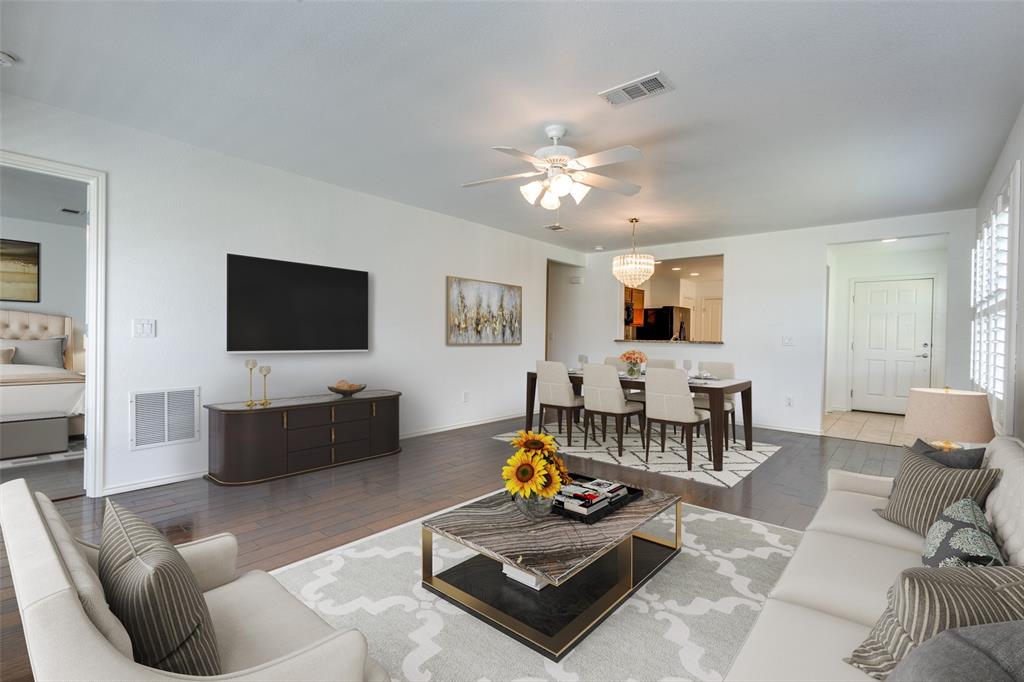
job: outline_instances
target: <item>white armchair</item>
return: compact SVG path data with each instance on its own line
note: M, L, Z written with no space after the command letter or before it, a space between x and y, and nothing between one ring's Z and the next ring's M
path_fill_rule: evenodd
M37 503L22 478L0 484L0 520L34 678L38 681L115 680L249 680L388 681L390 676L368 655L365 637L357 630L337 631L289 593L282 585L265 572L255 571L236 576L237 540L225 533L177 546L204 593L217 636L223 674L209 678L170 673L138 664L130 657L130 643L123 627L106 606L96 574L97 547L75 539L48 499L41 496Z

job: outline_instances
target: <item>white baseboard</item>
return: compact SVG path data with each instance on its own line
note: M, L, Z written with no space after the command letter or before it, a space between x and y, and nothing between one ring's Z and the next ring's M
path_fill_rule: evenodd
M103 497L111 495L123 493L145 488L153 487L192 479L201 478L208 472L205 469L200 471L183 474L178 474L162 477L153 478L126 484L104 487L99 497Z
M400 434L400 439L410 438L437 433L473 426L511 419L524 419L524 412L518 412L510 415L495 416L474 420L462 422L444 426L404 433ZM534 420L536 423L537 417L535 412Z
M768 430L782 431L787 432L818 436L823 435L823 430L819 428L817 429L806 429L788 426L784 426L764 424L755 423L753 428L760 428Z

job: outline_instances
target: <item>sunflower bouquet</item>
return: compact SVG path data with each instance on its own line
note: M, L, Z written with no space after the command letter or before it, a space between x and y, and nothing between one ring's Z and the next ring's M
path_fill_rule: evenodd
M551 435L529 431L519 431L510 443L517 450L507 461L502 470L502 477L505 482L505 487L513 497L530 498L532 494L542 498L553 498L564 484L573 482L564 463L557 453L557 445Z

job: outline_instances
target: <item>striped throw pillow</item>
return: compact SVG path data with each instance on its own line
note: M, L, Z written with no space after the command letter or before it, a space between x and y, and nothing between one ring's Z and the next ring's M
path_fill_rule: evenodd
M996 567L973 567L915 568L904 570L888 593L888 606L865 640L845 661L876 679L883 680L913 648L943 631L961 627L1024 620L1024 567L1000 566Z
M130 635L135 661L143 665L181 674L210 676L220 674L220 660L211 618L204 598L189 567L179 552L157 529L120 505L107 500L103 522L99 559L99 575L109 606Z
M923 455L905 447L905 454L886 508L877 511L882 518L914 531L924 536L943 510L954 502L964 498L972 498L981 508L1002 473L1000 469L959 469L947 467Z

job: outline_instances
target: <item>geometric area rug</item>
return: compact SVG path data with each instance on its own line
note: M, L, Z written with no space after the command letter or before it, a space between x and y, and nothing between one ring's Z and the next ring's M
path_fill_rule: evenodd
M797 531L691 505L683 505L683 550L558 663L551 661L420 587L420 519L273 571L275 579L337 629L357 628L366 636L371 654L395 680L445 682L451 680L567 681L612 680L721 680L729 669L802 535ZM474 555L472 551L435 535L433 565L437 573ZM654 532L670 534L674 519L670 513L652 521Z
M754 442L752 451L743 449L742 440L731 444L723 453L723 471L715 471L709 458L705 438L694 439L693 450L693 469L688 471L684 436L681 431L675 435L668 428L666 435L666 451L662 453L660 447L660 436L653 429L649 463L645 458L645 450L635 427L623 437L623 455L619 457L617 440L611 432L605 442L590 440L587 450L583 448L583 432L574 428L572 448L565 445L565 436L557 433L557 426L552 425L549 431L559 445L559 451L581 457L721 487L732 487L782 447L776 445ZM512 432L492 436L498 440L509 442L516 434Z

